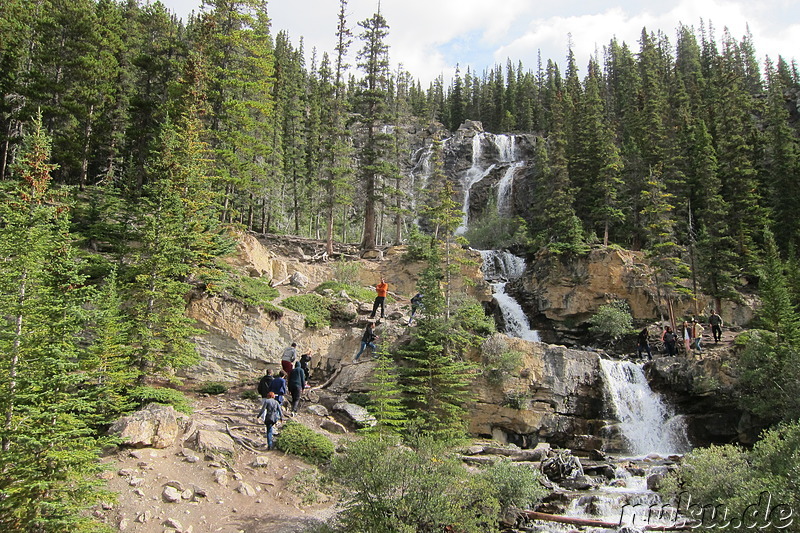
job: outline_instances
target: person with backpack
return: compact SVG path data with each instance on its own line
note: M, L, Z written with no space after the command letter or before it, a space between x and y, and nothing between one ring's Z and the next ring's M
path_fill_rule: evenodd
M283 416L280 403L276 398L274 392L269 392L266 398L262 402L261 408L257 417L264 422L266 428L267 450L273 450L273 441L274 427L278 422L283 420Z
M662 342L663 342L667 352L667 355L672 356L676 355L677 353L676 347L677 337L670 326L666 326L662 333L661 338Z
M376 346L374 342L377 338L374 332L374 323L368 323L362 336L361 342L361 346L359 352L355 355L354 361L357 361L368 345L372 350L376 350Z
M298 360L288 379L288 387L292 398L291 407L291 416L296 415L299 406L302 393L306 383L305 371L302 367L300 362Z
M287 384L285 378L286 374L282 369L278 374L272 381L270 385L269 392L274 393L274 396L280 405L283 405L284 396L287 392Z
M259 382L257 390L261 398L263 399L267 398L270 388L271 382L273 381L274 377L271 369L267 369L265 374Z
M411 310L409 319L407 325L410 326L416 312L422 305L422 301L423 297L422 293L418 293L413 297L412 297L410 301L411 305Z

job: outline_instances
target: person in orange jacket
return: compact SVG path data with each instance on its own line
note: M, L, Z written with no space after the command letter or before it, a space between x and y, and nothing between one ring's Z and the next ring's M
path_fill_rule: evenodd
M385 301L388 290L388 285L385 281L383 277L381 277L380 282L376 286L376 291L377 295L375 299L372 312L369 318L375 318L378 307L380 307L381 311L381 318L384 318L385 312Z

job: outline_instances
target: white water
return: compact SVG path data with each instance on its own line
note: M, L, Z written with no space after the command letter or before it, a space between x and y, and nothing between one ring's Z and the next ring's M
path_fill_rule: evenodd
M481 168L482 152L482 140L488 135L485 133L475 134L472 140L472 165L464 174L461 178L461 182L464 193L464 199L462 209L462 222L455 232L457 234L462 234L468 229L469 215L469 205L471 188L480 181L494 169L495 163L486 168Z
M649 386L641 365L625 361L616 361L601 359L600 362L607 395L615 416L619 423L619 428L628 445L628 452L635 456L647 455L653 453L664 456L682 453L690 450L683 419L679 416L674 416L673 412Z
M515 280L522 276L525 270L525 260L506 251L485 250L481 252L483 263L484 278L491 283L494 296L500 308L508 335L539 343L540 339L538 332L531 329L527 316L518 302L504 291L507 281Z
M506 215L510 213L511 209L511 194L513 190L513 183L516 170L524 165L525 161L518 161L511 164L506 171L504 175L498 183L497 196L497 209L499 214Z

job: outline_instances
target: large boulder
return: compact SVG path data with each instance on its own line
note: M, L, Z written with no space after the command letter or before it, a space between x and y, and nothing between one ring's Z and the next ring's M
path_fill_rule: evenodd
M151 403L141 410L128 416L122 417L111 426L109 433L122 439L122 445L133 447L143 447L166 448L175 444L185 422L186 417L177 413L173 407L155 403Z

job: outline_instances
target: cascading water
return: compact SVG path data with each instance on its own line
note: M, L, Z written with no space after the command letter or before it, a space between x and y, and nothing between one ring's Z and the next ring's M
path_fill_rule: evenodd
M650 388L641 365L626 361L616 361L601 359L600 363L606 389L606 393L615 416L619 422L618 427L628 446L627 452L635 456L655 453L663 456L685 452L691 449L682 417L674 415L670 408Z
M500 215L508 215L511 210L511 194L513 190L513 183L515 174L517 169L525 165L525 161L518 161L511 164L501 179L498 183L497 194L497 210Z
M486 168L481 167L482 152L482 141L488 135L485 133L481 133L474 136L472 140L472 165L464 174L461 178L461 182L464 193L464 200L462 210L462 223L456 230L455 234L462 234L467 230L469 219L470 194L472 186L479 182L495 168L495 163Z
M528 319L519 303L512 297L505 292L506 283L522 276L525 270L525 263L523 259L505 251L485 250L480 252L483 260L483 268L484 278L490 282L496 300L498 304L505 323L506 333L511 336L521 338L526 340L539 342L540 338L537 331L531 329Z

